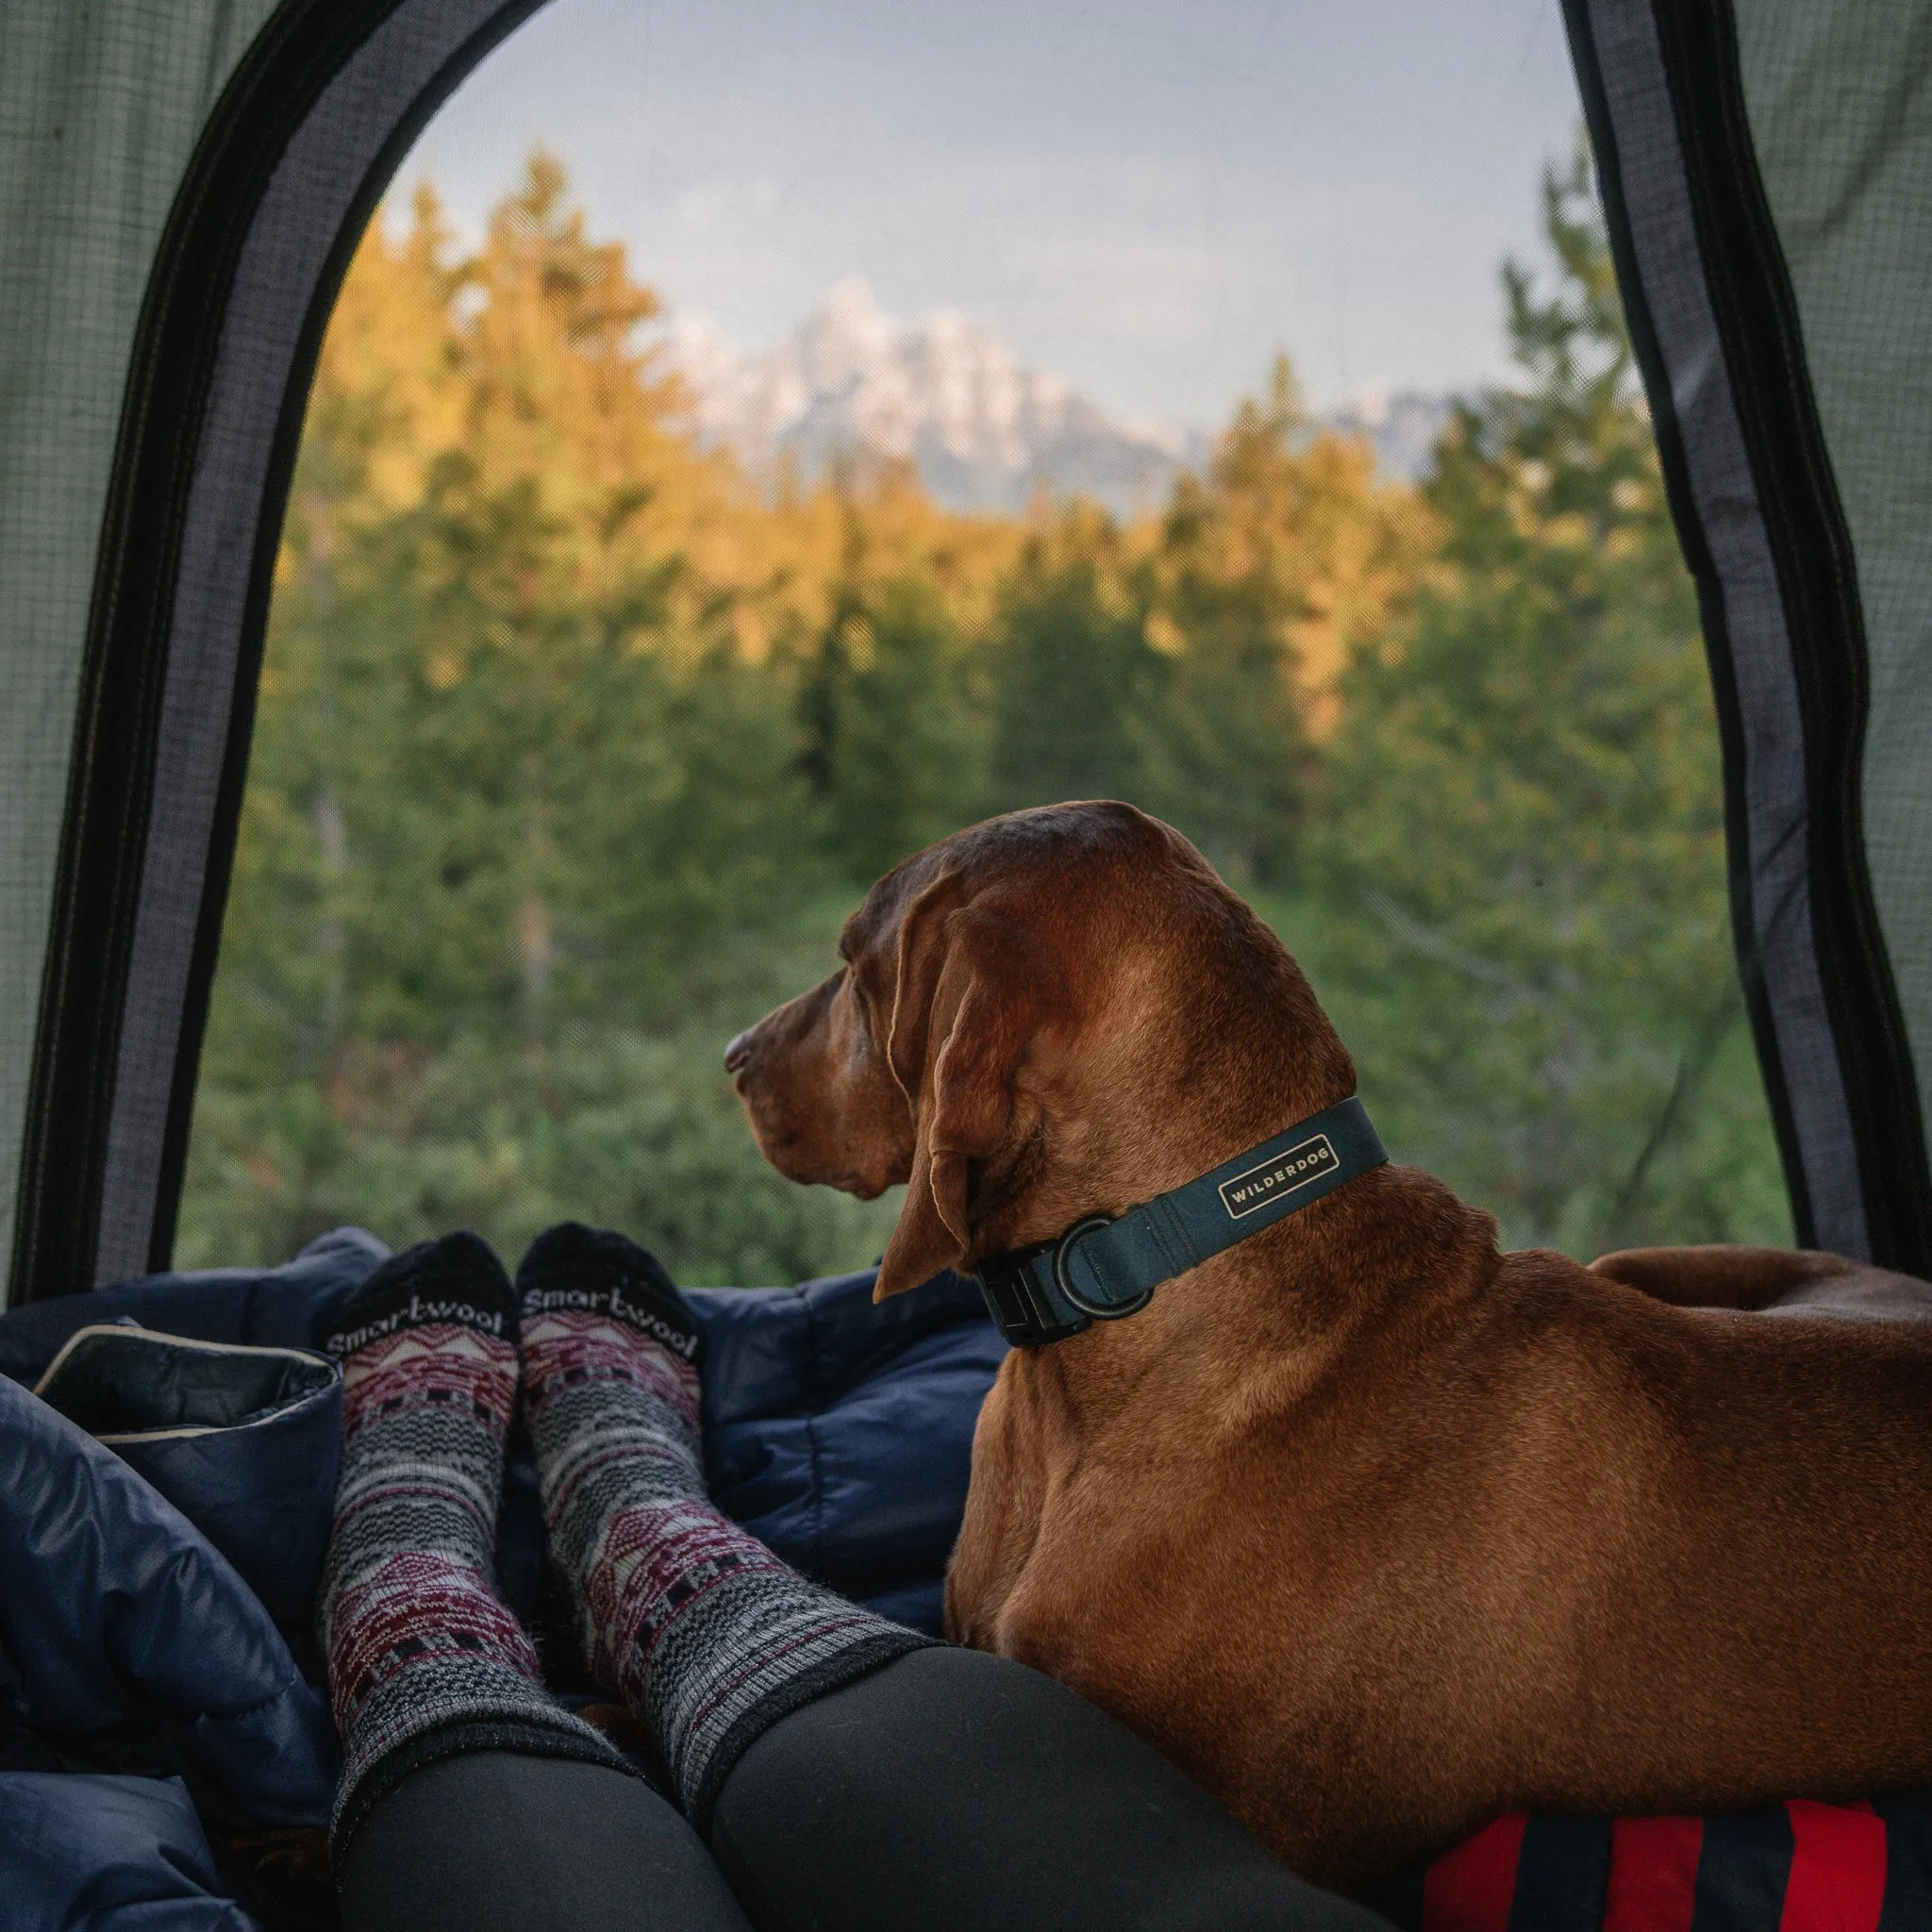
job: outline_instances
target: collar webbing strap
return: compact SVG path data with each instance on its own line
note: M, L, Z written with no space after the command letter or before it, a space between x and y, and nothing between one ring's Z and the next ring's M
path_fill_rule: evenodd
M1083 1218L1054 1241L984 1258L976 1272L991 1318L1010 1344L1035 1347L1080 1333L1095 1320L1118 1319L1145 1307L1156 1287L1274 1224L1389 1158L1360 1102L1352 1097L1297 1124L1195 1180L1110 1220L1102 1214Z

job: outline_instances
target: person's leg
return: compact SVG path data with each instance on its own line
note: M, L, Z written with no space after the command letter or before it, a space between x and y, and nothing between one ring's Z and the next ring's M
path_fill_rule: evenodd
M538 1238L519 1268L524 1396L552 1553L570 1585L591 1673L651 1728L684 1809L702 1834L723 1780L754 1740L789 1712L932 1640L878 1617L799 1574L707 1500L698 1419L698 1329L691 1310L654 1257L623 1237L566 1224Z
M446 1932L743 1932L743 1921L708 1853L686 1822L639 1777L604 1736L558 1706L541 1684L530 1641L491 1590L490 1564L507 1432L517 1391L515 1299L499 1263L475 1236L452 1236L386 1262L348 1301L327 1346L344 1361L342 1456L319 1612L344 1763L330 1833L347 1932L398 1925Z
M682 1815L641 1779L580 1761L487 1752L438 1758L394 1786L369 1810L338 1873L343 1932L750 1932L714 1860Z
M989 1654L944 1648L911 1654L788 1715L751 1745L724 1783L713 1814L708 1841L758 1932L973 1932L990 1926L1084 1932L1388 1932L1378 1916L1298 1879L1191 1779L1115 1720L1054 1679Z
M566 1225L539 1238L519 1271L525 1399L552 1550L571 1581L593 1673L653 1729L688 1815L708 1840L761 1932L905 1932L1012 1926L1016 1932L1299 1928L1310 1932L1375 1932L1382 1921L1296 1878L1180 1771L1108 1716L1057 1682L1005 1660L935 1645L802 1578L705 1501L698 1436L695 1321L657 1261L623 1238Z

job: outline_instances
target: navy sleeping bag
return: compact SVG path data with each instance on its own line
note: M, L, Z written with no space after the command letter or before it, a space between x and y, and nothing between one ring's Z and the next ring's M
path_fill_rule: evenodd
M188 1519L114 1454L12 1381L0 1380L0 1885L8 1928L114 1927L125 1909L128 1923L185 1928L242 1923L223 1899L203 1826L236 1831L311 1824L325 1817L335 1773L335 1745L322 1692L303 1677L266 1609Z
M0 1890L8 1932L247 1926L207 1836L320 1824L326 1818L336 1750L307 1615L333 1496L340 1382L311 1355L343 1298L389 1252L361 1230L337 1230L279 1269L163 1275L0 1316ZM708 1474L715 1501L793 1565L887 1615L936 1631L944 1565L963 1509L973 1425L1004 1350L972 1282L950 1274L876 1307L870 1271L784 1289L691 1292L707 1338L702 1403ZM533 1469L513 1441L498 1550L499 1584L514 1609L533 1623L540 1613L542 1541ZM158 1363L141 1416L125 1416L128 1362ZM132 1333L132 1327L220 1347L197 1352Z

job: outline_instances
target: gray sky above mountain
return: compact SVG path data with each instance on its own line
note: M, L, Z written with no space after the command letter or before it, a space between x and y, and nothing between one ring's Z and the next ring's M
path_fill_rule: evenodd
M1555 0L553 0L469 80L427 129L402 178L429 175L464 227L474 228L540 140L563 158L595 230L628 243L637 274L746 350L772 346L846 275L864 275L887 309L909 317L945 308L968 316L1111 411L1182 425L1217 425L1286 347L1318 407L1374 388L1443 390L1491 376L1504 366L1497 270L1507 253L1538 260L1540 168L1567 154L1580 114Z

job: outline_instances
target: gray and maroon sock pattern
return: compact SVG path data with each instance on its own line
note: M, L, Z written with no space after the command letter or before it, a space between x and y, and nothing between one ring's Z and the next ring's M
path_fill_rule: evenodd
M507 1436L518 1388L515 1294L493 1253L475 1235L457 1234L394 1257L351 1295L325 1345L345 1365L341 1460L319 1614L331 1696L345 1757L330 1833L338 1854L375 1802L411 1770L435 1758L472 1749L516 1749L624 1764L604 1738L556 1706L542 1686L530 1640L491 1590L491 1560Z
M538 1238L519 1269L525 1399L552 1552L570 1582L592 1674L651 1726L686 1811L703 1832L720 1788L744 1750L778 1719L841 1684L930 1641L802 1577L706 1500L699 1435L698 1329L690 1309L654 1257L623 1237L567 1224Z

